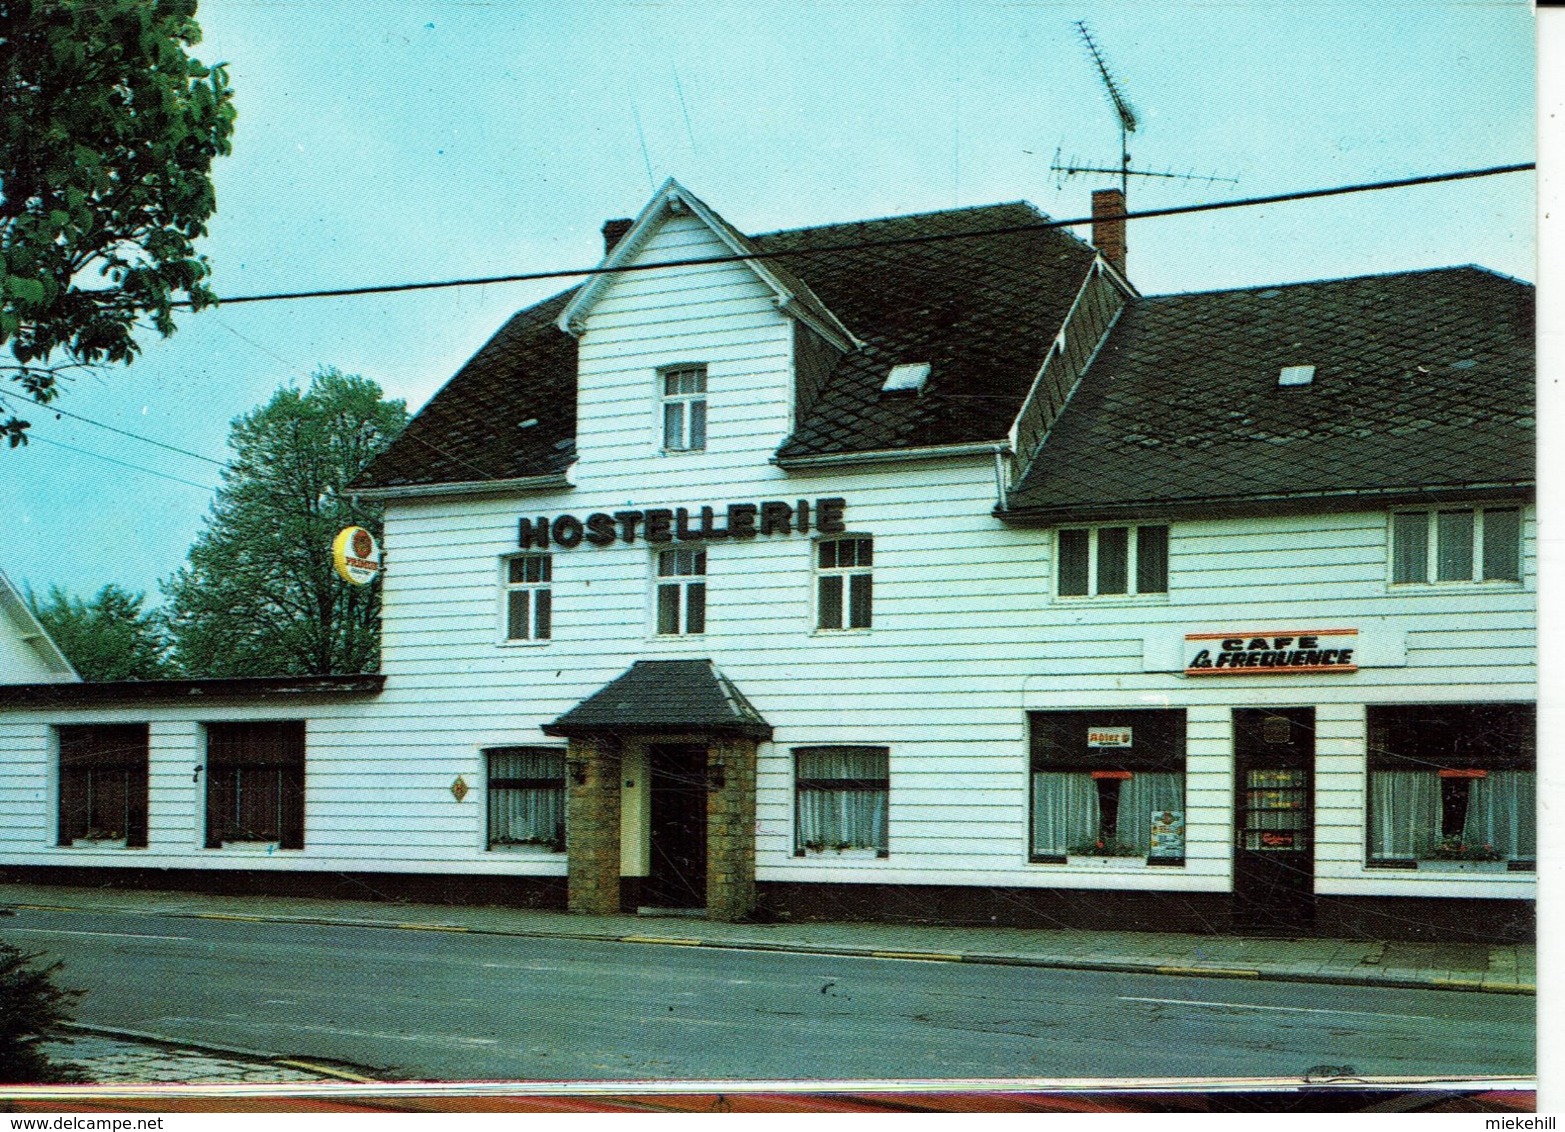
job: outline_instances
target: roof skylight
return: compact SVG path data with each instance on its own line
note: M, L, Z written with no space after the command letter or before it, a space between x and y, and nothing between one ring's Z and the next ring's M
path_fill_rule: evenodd
M1315 365L1296 365L1283 367L1279 373L1278 385L1283 387L1308 385L1312 384L1315 373Z
M914 392L920 394L931 372L930 362L896 364L890 371L882 388L882 393Z

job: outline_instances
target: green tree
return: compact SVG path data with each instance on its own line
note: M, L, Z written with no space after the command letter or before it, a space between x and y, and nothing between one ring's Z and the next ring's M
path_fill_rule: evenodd
M217 498L185 566L163 584L176 661L187 675L208 677L353 673L377 670L379 662L379 583L357 587L337 576L329 557L331 540L344 526L360 525L380 537L380 508L348 499L344 486L404 428L408 417L403 401L385 401L378 384L327 368L315 374L306 393L292 387L279 390L267 404L234 421L229 442L236 454L224 471Z
M112 583L103 587L91 601L85 602L57 586L51 586L47 599L41 602L30 592L27 596L33 612L85 681L159 679L173 674L167 659L168 643L157 613L142 610L144 595L131 593Z
M205 284L210 265L193 249L216 205L209 173L213 158L229 152L235 111L223 66L204 66L184 51L200 39L195 0L0 0L0 346L9 343L14 362L2 366L32 399L47 402L59 394L57 379L66 371L106 362L130 362L138 351L133 328L144 317L165 337L174 332L173 306L185 300L196 310L215 299ZM13 415L0 426L12 447L25 443L27 422Z
M70 1007L81 992L60 989L53 979L61 965L57 962L45 967L34 965L38 955L25 954L9 944L0 941L0 1083L52 1083L82 1080L81 1073L72 1066L53 1063L41 1047L45 1042L70 1040L63 1025L70 1020Z

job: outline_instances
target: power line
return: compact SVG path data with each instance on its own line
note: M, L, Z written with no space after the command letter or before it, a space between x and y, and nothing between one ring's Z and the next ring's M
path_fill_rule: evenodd
M30 440L62 448L76 453L175 482L194 487L205 492L215 492L217 488L187 480L156 470L60 442L41 437L31 437Z
M80 421L111 432L221 467L226 467L225 462L145 436L95 420L22 394L0 390L0 398L13 398L31 403L48 411Z
M264 294L219 298L219 304L231 304L354 296L508 283L564 279L657 270L670 268L762 260L924 244L1007 235L1091 224L1094 217L1090 216L963 232L935 233L883 240L840 243L807 248L798 248L605 267L601 266L483 277ZM1136 220L1258 206L1357 193L1418 186L1534 170L1535 162L1484 168L1193 205L1127 212L1114 219ZM173 305L190 306L188 299Z

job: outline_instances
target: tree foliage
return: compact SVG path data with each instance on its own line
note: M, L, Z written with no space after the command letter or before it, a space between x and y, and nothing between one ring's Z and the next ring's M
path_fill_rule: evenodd
M84 601L57 586L51 586L47 599L41 602L29 592L28 599L35 615L78 672L87 681L159 679L174 674L167 659L168 643L157 613L142 610L144 595L131 593L112 583L103 587L91 601Z
M39 958L0 941L0 1083L55 1083L81 1080L81 1074L73 1067L52 1062L41 1047L45 1042L70 1040L62 1025L70 1020L70 1008L80 992L62 989L55 984L54 977L61 965L38 966L34 961Z
M330 542L341 528L356 524L380 535L380 508L354 502L344 494L345 485L402 430L408 418L403 401L386 401L375 382L329 369L316 373L307 392L284 387L266 404L234 422L229 442L236 454L224 472L217 498L184 568L163 584L177 663L187 675L208 677L353 673L377 670L379 661L379 583L356 587L337 576L331 563Z
M0 0L0 346L8 343L15 362L4 367L30 398L47 402L57 395L61 371L106 362L130 362L139 349L132 332L144 317L165 337L174 331L173 306L185 300L196 310L215 299L205 284L210 265L193 249L216 205L209 172L213 158L229 152L235 112L224 68L200 64L184 50L200 40L195 0ZM27 423L13 416L0 424L12 447L25 442Z

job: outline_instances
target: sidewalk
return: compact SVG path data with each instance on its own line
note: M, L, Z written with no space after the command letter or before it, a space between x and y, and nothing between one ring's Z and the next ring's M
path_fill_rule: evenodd
M185 893L0 884L0 910L15 908L322 924L390 929L470 932L527 937L571 938L636 943L1023 966L1524 994L1536 993L1535 946L1285 939L1164 933L849 923L728 924L684 917L591 916L499 907L334 901L275 897L235 897Z

